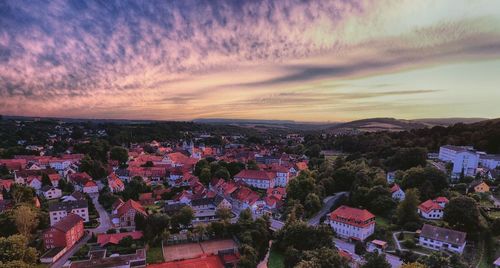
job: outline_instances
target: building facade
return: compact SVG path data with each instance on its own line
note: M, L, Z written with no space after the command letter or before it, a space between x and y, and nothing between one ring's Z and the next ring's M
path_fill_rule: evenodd
M362 209L354 208L343 205L328 215L328 223L339 237L349 239L363 241L374 233L375 227L375 216L366 209Z

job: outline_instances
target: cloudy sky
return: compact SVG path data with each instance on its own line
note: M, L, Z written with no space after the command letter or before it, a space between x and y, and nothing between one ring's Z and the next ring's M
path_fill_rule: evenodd
M340 121L371 117L421 118L434 117L500 117L500 0L399 0L247 1L174 1L160 0L42 1L0 0L0 114L65 117L188 120L196 118L229 118L290 119L300 121Z

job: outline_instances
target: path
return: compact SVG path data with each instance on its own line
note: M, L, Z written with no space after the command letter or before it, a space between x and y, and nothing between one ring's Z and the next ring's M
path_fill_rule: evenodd
M99 226L93 229L90 229L91 232L95 234L106 233L112 227L110 215L107 212L98 201L98 194L92 194L91 197L93 203L99 215Z
M270 240L269 243L269 244L265 257L257 266L257 268L266 268L268 267L268 263L270 252L272 246L272 242L274 241Z
M86 232L84 237L76 244L62 256L56 261L54 263L50 264L50 268L61 268L67 262L69 258L75 254L82 246L84 246L91 237L91 234L88 232Z
M323 201L323 206L319 212L308 221L309 226L310 225L319 225L320 223L320 219L325 215L330 212L331 207L339 201L341 197L346 196L347 196L347 192L339 192L331 196L326 197Z
M408 249L402 249L399 240L397 239L397 235L401 234L399 233L410 234L415 234L415 232L403 231L399 231L401 232L394 232L392 235L394 241L398 250L401 251L408 251ZM413 250L412 251L413 253L424 256L428 256L428 254L423 253Z

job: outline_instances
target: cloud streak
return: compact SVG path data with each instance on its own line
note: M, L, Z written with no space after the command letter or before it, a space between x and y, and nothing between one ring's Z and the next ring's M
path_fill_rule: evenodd
M323 105L325 112L311 108L311 115L297 119L334 118L335 107L346 109L362 99L393 99L446 92L427 87L429 91L398 85L383 93L375 85L371 89L343 88L349 92L338 93L334 87L317 88L325 82L352 84L346 81L456 63L500 59L500 11L482 6L499 5L493 1L444 1L437 3L430 1L359 1L353 0L331 1L149 1L12 1L0 2L0 113L22 115L170 119L189 119L220 114L230 117L262 117L262 111L278 113L287 112L294 116L306 105ZM316 88L301 94L301 87ZM427 18L421 20L418 14L427 13Z

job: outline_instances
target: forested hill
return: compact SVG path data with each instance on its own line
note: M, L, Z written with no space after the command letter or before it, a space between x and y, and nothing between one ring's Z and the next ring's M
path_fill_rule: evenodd
M332 149L341 150L348 153L373 153L381 156L388 154L396 148L422 147L431 152L437 152L440 146L445 144L458 145L472 145L477 149L496 154L500 153L500 119L493 119L470 124L459 123L447 127L437 126L430 128L422 128L396 132L382 131L384 132L368 132L357 135L332 138L330 143L325 144Z

